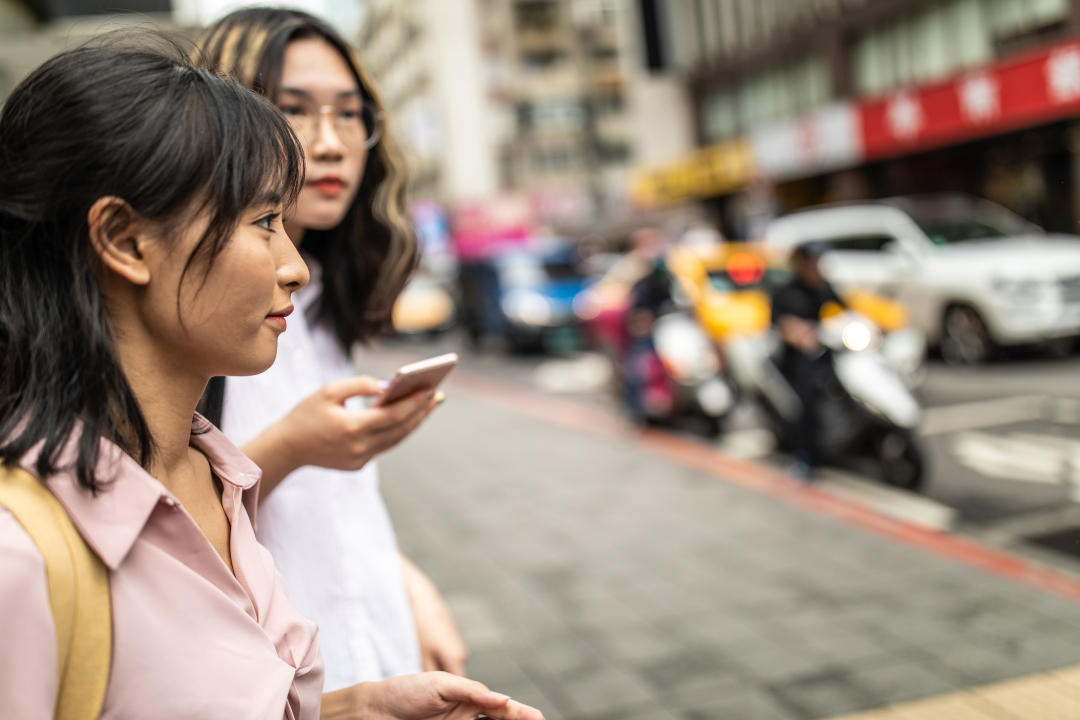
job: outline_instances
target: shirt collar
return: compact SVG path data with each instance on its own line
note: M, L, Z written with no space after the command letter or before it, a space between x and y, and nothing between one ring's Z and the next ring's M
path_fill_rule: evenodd
M102 439L95 476L102 481L102 489L95 495L78 483L74 470L80 428L77 427L60 455L58 465L61 469L46 480L46 484L63 506L83 538L110 570L116 570L130 551L159 502L177 503L176 498L130 456L109 440ZM192 421L191 444L206 455L214 472L222 481L224 490L242 493L245 506L253 524L257 499L257 485L261 475L259 468L206 419L196 413ZM35 475L34 464L40 452L40 445L22 458L20 465Z

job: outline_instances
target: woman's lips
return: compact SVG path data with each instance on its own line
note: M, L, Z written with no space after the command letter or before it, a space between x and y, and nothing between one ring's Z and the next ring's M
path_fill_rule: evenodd
M331 197L335 197L341 194L345 190L345 185L342 180L335 178L325 178L315 181L309 182L308 185L324 196Z
M286 317L293 312L293 307L291 304L281 311L269 313L266 317L266 321L270 323L274 328L280 332L284 332L287 327Z

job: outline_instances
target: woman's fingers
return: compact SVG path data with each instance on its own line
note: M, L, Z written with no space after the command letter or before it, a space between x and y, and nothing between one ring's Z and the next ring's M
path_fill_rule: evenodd
M442 672L427 672L416 675L402 676L381 683L370 683L369 688L381 690L395 688L389 695L391 701L389 707L384 703L383 708L390 716L402 718L409 717L440 717L445 720L472 719L481 713L497 720L543 720L543 715L536 709L513 700L506 695L492 691L480 682Z
M362 396L369 397L376 396L382 392L379 381L372 377L364 375L356 375L326 384L322 389L327 398L338 404L343 404L348 399L355 396Z
M440 695L448 701L471 703L486 715L499 720L543 720L543 714L537 709L511 699L509 696L490 690L481 683L440 672Z
M402 422L374 433L371 438L373 448L376 454L386 451L395 446L416 429L427 417L437 404L431 401L428 406L422 407L411 416Z
M441 699L448 703L470 703L484 708L504 706L509 700L508 696L493 692L480 682L439 671L427 674L432 678L435 690Z
M355 434L370 434L374 444L375 436L379 436L378 443L383 444L382 436L399 434L398 440L417 426L437 404L432 390L417 393L384 407L355 411L358 421Z
M415 429L438 404L429 391L411 396L384 408L374 408L358 411L342 410L348 414L344 421L344 434L342 440L349 455L342 469L357 469L379 454L395 446Z
M543 714L537 709L514 700L510 699L505 704L498 706L480 706L480 709L489 717L498 720L544 720Z

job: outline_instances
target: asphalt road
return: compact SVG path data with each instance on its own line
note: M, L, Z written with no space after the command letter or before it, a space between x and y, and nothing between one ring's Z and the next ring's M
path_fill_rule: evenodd
M1045 558L1056 562L1066 550L1065 562L1080 570L1080 353L1060 360L1020 354L977 368L956 368L931 360L927 379L918 392L926 414L920 431L927 452L929 472L923 495L955 512L955 526L967 533L992 537L999 544L1043 552L1028 542L1032 536L1063 532L1058 547ZM621 409L610 389L610 374L602 357L588 352L564 357L507 354L497 347L469 351L455 334L422 341L394 341L397 348L421 356L456 349L462 356L462 368L490 379L555 395L618 415ZM783 467L787 460L774 453L751 408L743 407L735 414L728 431L716 444L727 453ZM1075 543L1069 533L1076 529Z

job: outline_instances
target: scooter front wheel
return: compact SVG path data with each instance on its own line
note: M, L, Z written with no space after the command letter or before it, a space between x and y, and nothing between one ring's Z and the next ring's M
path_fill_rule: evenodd
M911 431L900 429L892 429L883 433L876 443L875 450L884 480L887 484L909 491L918 492L924 484L925 470L925 455L919 443Z

